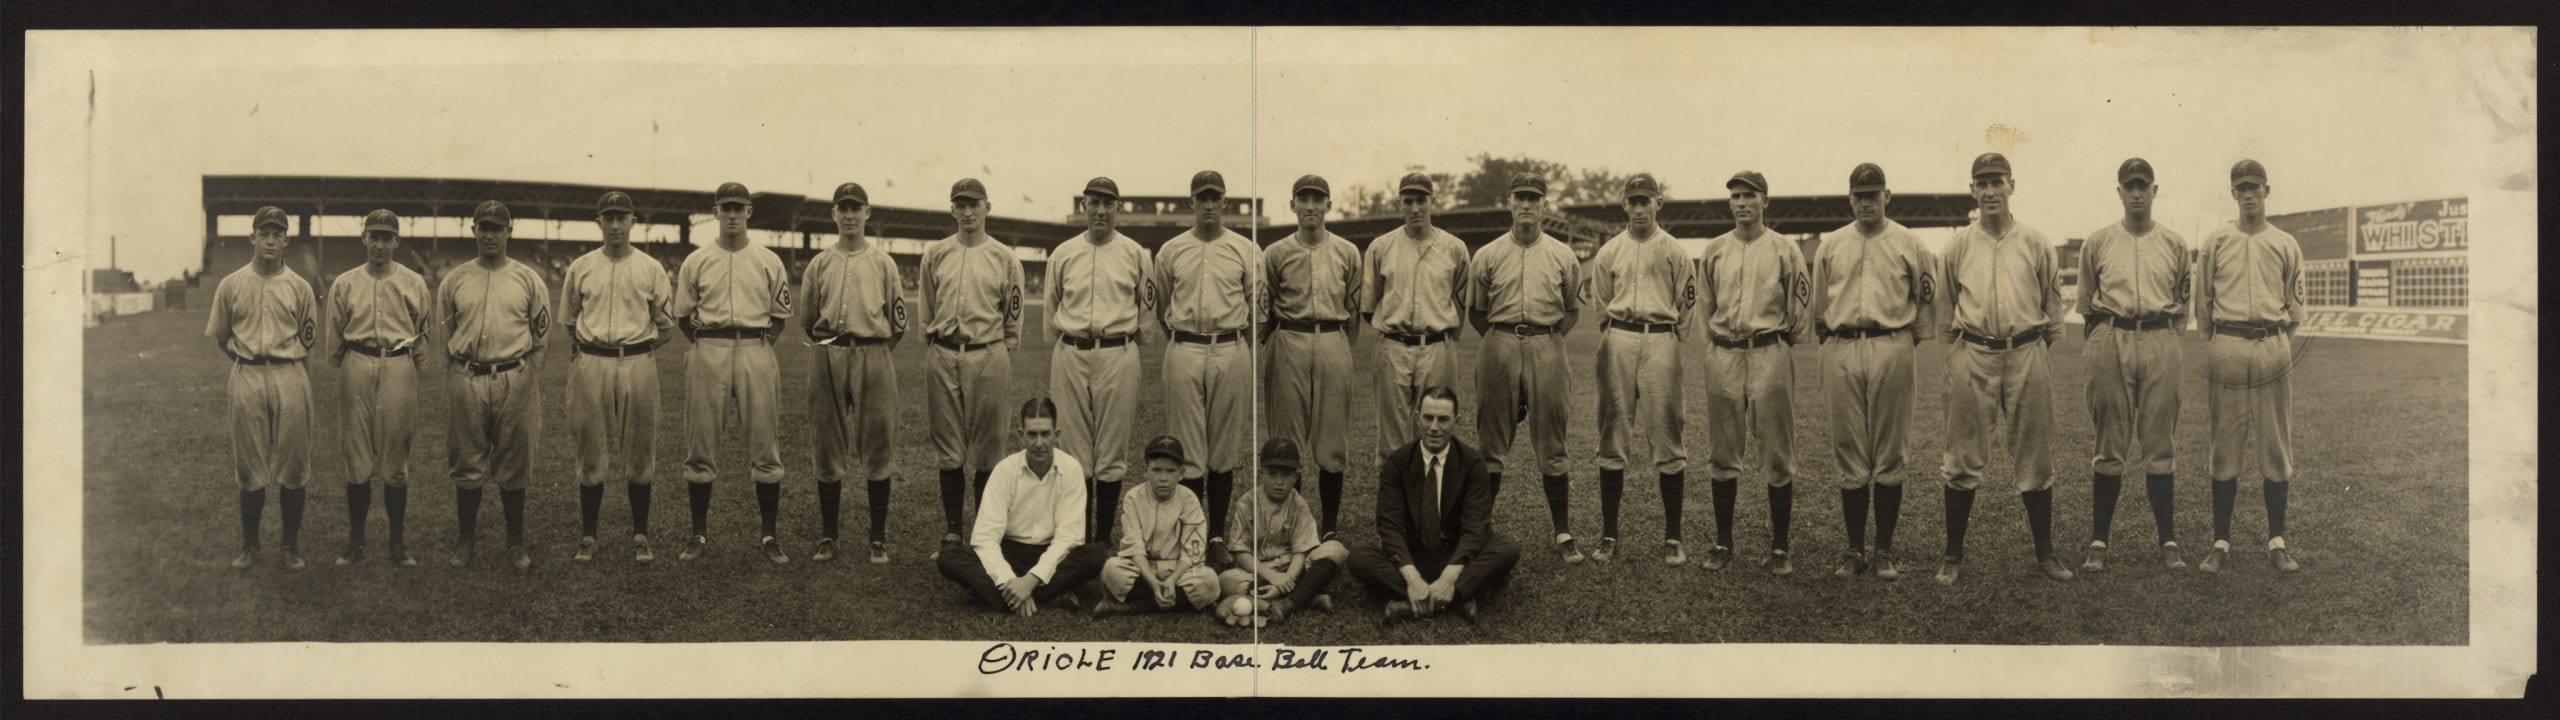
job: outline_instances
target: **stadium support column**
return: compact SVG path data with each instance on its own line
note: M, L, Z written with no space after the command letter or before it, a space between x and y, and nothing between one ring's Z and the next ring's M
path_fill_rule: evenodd
M297 215L297 238L305 253L310 258L311 272L308 277L316 281L318 277L318 263L313 214L306 212Z
M204 207L204 235L200 259L200 272L209 272L213 270L211 263L214 253L214 245L218 239L218 215L208 202Z
M678 240L679 244L687 247L691 246L690 236L691 222L678 224L679 235Z

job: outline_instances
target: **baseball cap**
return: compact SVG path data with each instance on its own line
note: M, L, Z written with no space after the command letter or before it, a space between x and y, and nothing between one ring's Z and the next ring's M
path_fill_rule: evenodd
M734 182L728 182L720 185L715 193L715 204L734 202L745 203L751 203L750 193L747 187L740 183Z
M383 231L398 233L400 229L399 225L400 219L396 214L387 209L377 209L367 214L364 219L364 232Z
M1887 183L1884 171L1875 163L1862 163L1853 168L1849 180L1849 192L1854 193L1872 192L1886 190Z
M610 191L601 195L597 202L598 212L615 211L630 212L634 211L634 202L629 195L621 191Z
M1972 162L1971 177L1981 177L1987 175L2011 175L2011 169L2008 161L2002 154L1995 152L1981 154Z
M1084 195L1095 195L1115 199L1120 198L1120 191L1115 181L1107 177L1095 177L1088 182L1084 189Z
M1547 184L1545 179L1541 174L1533 172L1522 172L1513 174L1509 186L1509 192L1515 193L1522 192L1533 192L1541 197L1547 195Z
M1405 174L1399 183L1399 193L1418 192L1428 195L1434 193L1433 181L1429 176L1418 172Z
M1203 170L1193 176L1190 185L1190 194L1196 196L1205 191L1215 190L1223 195L1226 191L1222 176L1215 170Z
M1628 178L1624 185L1622 195L1629 197L1647 197L1656 198L1660 197L1660 190L1658 181L1648 173L1639 173Z
M839 203L851 200L864 205L870 205L866 190L857 182L846 182L837 187L832 196L832 202Z
M1321 176L1311 174L1300 177L1293 185L1292 196L1311 190L1315 191L1329 198L1330 194L1329 183Z
M2138 157L2126 159L2119 167L2117 172L2118 184L2122 185L2137 177L2147 184L2155 181L2154 171L2148 161Z
M1266 440L1259 453L1259 462L1260 466L1295 470L1300 468L1299 451L1296 443L1285 437L1273 437Z
M1172 436L1157 436L1145 446L1142 456L1143 460L1161 457L1179 462L1184 461L1184 449L1180 441Z
M1765 195L1768 191L1768 184L1764 176L1760 172L1749 170L1743 170L1733 175L1726 185L1729 190L1738 184Z
M2230 174L2232 184L2236 186L2242 182L2253 182L2263 185L2267 182L2266 172L2260 163L2252 159L2244 159L2234 165Z
M274 206L264 206L255 211L253 218L253 228L265 226L271 224L281 228L289 229L290 225L284 211Z
M490 200L480 203L476 208L473 215L475 224L481 222L493 222L512 227L512 217L510 209L504 203L494 200Z
M965 178L953 184L949 197L954 200L965 198L982 201L987 199L986 191L982 183L974 178Z

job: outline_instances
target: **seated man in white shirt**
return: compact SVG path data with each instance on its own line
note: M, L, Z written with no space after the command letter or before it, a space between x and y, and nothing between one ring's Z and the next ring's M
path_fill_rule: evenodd
M993 468L982 494L968 553L946 552L936 560L941 574L962 586L987 608L1027 617L1035 613L1041 603L1075 604L1073 591L1098 576L1108 553L1104 546L1083 544L1086 505L1084 469L1075 457L1055 451L1057 407L1047 397L1035 397L1022 404L1017 431L1024 449L1001 460Z

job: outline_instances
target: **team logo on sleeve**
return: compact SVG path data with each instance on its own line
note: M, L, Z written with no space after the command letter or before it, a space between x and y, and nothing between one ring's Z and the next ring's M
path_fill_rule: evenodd
M316 343L316 322L309 318L304 318L299 333L299 341L305 349L309 349Z
M1930 303L1934 301L1933 274L1923 272L1917 274L1917 290L1919 303Z
M1008 289L1002 303L1003 315L1008 323L1016 322L1020 320L1022 308L1022 298L1019 286Z
M1147 311L1152 311L1156 303L1156 286L1151 278L1141 278L1139 295L1137 299L1141 309Z
M787 282L777 285L773 298L773 303L779 310L779 314L787 315L792 313L792 302L790 288Z
M536 305L529 317L529 329L533 337L537 339L545 337L548 329L549 320L547 307Z
M902 298L893 293L888 302L884 304L883 309L885 315L890 321L893 334L903 334L907 328L907 312Z

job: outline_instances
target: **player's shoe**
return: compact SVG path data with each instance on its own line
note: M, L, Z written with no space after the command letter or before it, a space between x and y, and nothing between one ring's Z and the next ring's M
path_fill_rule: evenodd
M1852 578L1865 571L1867 564L1866 556L1857 551L1844 551L1833 573L1834 576L1845 579Z
M1477 599L1469 598L1458 603L1455 608L1458 615L1469 624L1479 624L1481 620Z
M1107 593L1092 606L1090 613L1093 618L1099 619L1128 614L1132 612L1132 607L1125 602L1111 598Z
M1665 565L1671 567L1681 567L1687 565L1688 559L1682 543L1675 539L1665 539L1664 544L1664 555L1663 560Z
M1262 609L1262 614L1271 622L1275 623L1283 620L1294 608L1294 603L1288 598L1284 596L1269 601Z
M1329 614L1333 611L1334 607L1332 596L1328 593L1318 595L1309 602L1309 607L1320 612Z
M2086 552L2086 557L2080 567L2080 571L2091 573L2104 572L2108 570L2106 562L2107 546L2101 541L2093 541Z
M595 555L596 539L592 536L586 536L581 539L577 550L572 558L574 562L584 563L591 562Z
M1707 553L1702 565L1706 569L1712 571L1720 571L1726 568L1732 562L1733 552L1731 548L1721 545L1711 546Z
M254 566L256 558L257 550L253 548L243 550L230 562L230 567L236 570L246 570Z
M404 544L392 544L386 558L397 567L406 568L414 568L419 565L419 561L407 551Z
M1207 550L1206 561L1213 569L1224 569L1232 563L1232 556L1228 549L1227 540L1222 537L1212 537L1207 542L1206 546Z
M777 565L787 564L789 559L787 555L773 536L763 536L760 543L764 555L773 563Z
M2169 570L2188 570L2188 564L2181 555L2179 547L2175 541L2170 541L2160 546L2160 553L2164 567Z
M1598 563L1610 563L1614 558L1617 539L1613 537L1602 537L1599 542L1599 546L1589 555L1592 561Z
M1934 577L1936 582L1942 585L1953 585L1960 577L1963 560L1954 558L1943 558Z
M2038 560L2039 569L2047 578L2057 581L2068 581L2073 579L2074 574L2058 557L2048 556Z
M836 538L821 538L809 559L814 562L828 562L834 557L834 546Z
M1555 543L1562 561L1567 564L1579 564L1585 560L1585 556L1577 549L1575 539L1569 534L1559 533L1556 537Z
M1081 599L1072 591L1060 594L1047 603L1049 606L1070 612L1083 612L1084 608Z
M947 532L943 537L940 546L928 555L928 561L936 561L943 552L957 549L962 547L962 538L956 533Z
M341 567L349 566L362 561L365 557L363 547L351 544L338 556L333 561L333 565Z
M532 556L526 547L520 545L509 548L513 554L512 566L519 572L526 572L530 570L533 564Z
M877 565L884 565L890 563L890 557L884 541L872 541L869 546L869 563Z
M2225 544L2217 543L2204 557L2198 564L2197 570L2206 573L2219 573L2230 549Z
M677 557L681 561L691 561L701 556L707 549L707 537L700 535L694 535Z
M296 548L286 548L284 553L285 560L283 565L287 570L300 571L305 569L309 566Z
M1877 578L1889 581L1897 581L1901 579L1903 574L1899 561L1895 558L1891 550L1881 548L1875 551L1874 556L1870 561L1870 567Z
M476 546L472 543L466 542L457 546L452 556L449 560L449 566L457 568L467 567L471 564L476 554Z
M1384 623L1391 624L1416 620L1417 616L1409 602L1401 600L1391 600L1386 603L1384 614Z
M633 558L636 563L646 564L654 562L655 557L647 537L643 534L635 534L633 539L634 549Z
M2297 573L2300 569L2300 565L2290 554L2288 549L2283 547L2270 548L2269 555L2270 563L2274 568L2283 573Z
M1782 577L1791 575L1794 571L1790 553L1786 550L1773 549L1769 557L1764 564L1771 575Z

